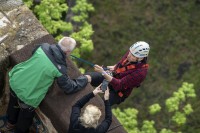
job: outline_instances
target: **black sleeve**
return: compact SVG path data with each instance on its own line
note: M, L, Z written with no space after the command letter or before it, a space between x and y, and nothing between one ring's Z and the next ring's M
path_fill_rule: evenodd
M84 96L79 100L72 106L72 110L70 118L70 124L72 124L76 122L80 116L81 110L81 109L90 99L94 97L94 96L93 92L90 93Z
M111 107L109 101L110 100L106 100L105 102L104 100L105 108L105 118L97 128L97 130L96 128L97 133L103 133L107 132L107 131L109 128L112 122L112 116Z
M74 93L82 89L87 85L88 81L87 77L85 76L79 76L78 78L74 79L70 79L68 75L67 74L63 74L63 75L57 78L57 82L60 88L64 90L65 93L69 94Z

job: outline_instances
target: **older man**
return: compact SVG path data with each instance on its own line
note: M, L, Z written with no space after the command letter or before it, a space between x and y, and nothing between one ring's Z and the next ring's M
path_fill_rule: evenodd
M66 56L69 55L76 45L76 41L72 38L68 37L63 37L58 43L58 45L50 45L46 43L39 45L35 49L31 58L26 61L16 65L9 73L10 92L10 99L7 111L8 122L4 128L0 130L1 132L10 130L15 128L15 133L29 133L29 127L31 126L33 118L35 114L35 110L39 105L44 98L49 88L53 84L55 77L60 88L64 90L65 93L73 93L78 91L85 87L91 80L90 76L86 75L85 76L81 76L76 79L71 80L67 74L67 69Z

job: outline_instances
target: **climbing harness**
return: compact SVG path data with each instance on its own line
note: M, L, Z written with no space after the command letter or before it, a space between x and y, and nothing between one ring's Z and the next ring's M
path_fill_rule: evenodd
M127 59L125 59L122 63L121 65L124 67L119 67L115 70L114 71L115 74L118 74L128 70L134 69L137 67L135 66L137 65L133 64L126 65L127 61ZM148 64L144 64L143 63L142 68L147 68L150 66Z
M124 72L128 70L136 69L137 68L135 64L129 64L127 58L120 64L121 66L120 68L118 64L117 68L113 71L114 76L115 75L116 75L120 73ZM124 95L122 91L119 91L117 92L118 96L122 98ZM148 64L144 64L140 67L144 68L148 68L150 66Z

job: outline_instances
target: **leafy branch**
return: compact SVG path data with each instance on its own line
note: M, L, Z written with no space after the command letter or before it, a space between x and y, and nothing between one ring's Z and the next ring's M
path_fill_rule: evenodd
M120 108L114 109L112 110L114 114L119 120L123 125L128 132L131 133L155 133L160 130L160 133L181 133L181 128L179 128L185 124L186 124L187 118L187 116L191 114L193 111L191 104L190 103L189 104L187 99L194 98L196 97L194 86L193 84L188 83L184 82L180 88L179 87L178 91L174 92L172 96L165 101L165 107L161 107L158 103L149 106L149 114L154 116L155 117L157 116L154 114L161 112L166 111L170 114L166 114L162 113L162 117L168 117L169 121L171 121L174 123L168 122L162 122L170 129L166 129L166 127L157 127L156 129L155 124L156 124L154 120L144 120L141 129L139 129L137 119L138 110L137 110L133 108L129 108L122 110L118 109ZM182 103L182 107L180 103Z

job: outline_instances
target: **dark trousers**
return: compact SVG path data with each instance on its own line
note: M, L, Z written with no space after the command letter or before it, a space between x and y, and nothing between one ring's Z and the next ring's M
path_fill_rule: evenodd
M119 97L118 93L113 89L111 85L109 85L110 93L109 101L111 106L115 104L119 104L125 100L125 97ZM91 84L92 86L96 87L100 85L103 81L105 79L103 75L102 77L102 74L97 72L89 72L84 75L90 75L92 79Z
M35 115L35 109L32 107L23 103L23 102L18 99L14 92L10 89L11 90L9 104L8 103L7 114L8 122L12 124L14 124L16 125L15 129L15 133L29 133L29 129L32 123L34 115ZM22 105L24 106L21 106Z

